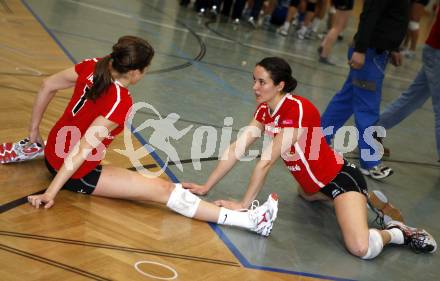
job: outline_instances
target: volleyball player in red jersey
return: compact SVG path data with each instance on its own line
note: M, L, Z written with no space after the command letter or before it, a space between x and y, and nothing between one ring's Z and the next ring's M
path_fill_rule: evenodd
M253 88L258 106L253 119L242 135L227 148L217 166L203 185L192 183L183 183L184 187L196 194L205 194L228 173L245 151L263 132L271 137L271 141L264 147L261 158L255 167L243 199L239 201L216 200L217 205L235 209L247 208L260 191L269 171L278 158L282 157L287 167L300 185L299 195L309 201L322 200L333 200L337 219L344 238L345 245L350 253L364 259L371 259L377 256L386 244L409 244L416 252L432 252L436 251L436 243L433 237L425 231L409 227L398 221L388 221L384 230L369 228L367 220L367 185L359 169L354 165L349 163L331 149L325 141L320 124L320 114L313 104L305 98L292 93L298 83L292 76L291 68L285 60L275 57L268 57L257 63L253 73Z
M58 90L74 87L74 92L62 116L50 132L45 149L46 165L54 177L44 194L28 196L28 202L38 209L43 204L45 209L52 207L57 193L63 188L71 191L100 196L133 200L153 201L165 204L174 211L191 218L246 228L264 236L269 235L277 215L278 197L273 193L262 206L246 212L230 210L202 200L181 186L159 178L148 178L136 172L108 165L101 166L100 163L106 148L123 129L126 117L129 113L132 101L127 87L141 80L154 55L154 50L146 40L132 36L124 36L114 45L112 53L104 58L86 60L72 67L53 75L45 80L35 100L29 134L31 143L44 143L39 132L39 125L47 106Z

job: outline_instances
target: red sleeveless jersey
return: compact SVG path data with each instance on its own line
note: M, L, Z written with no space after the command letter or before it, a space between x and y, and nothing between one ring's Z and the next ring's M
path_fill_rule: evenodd
M341 156L333 151L327 144L324 137L320 123L320 114L316 107L309 101L305 98L296 95L286 94L278 104L273 113L270 112L269 106L265 103L259 105L253 117L265 126L265 134L272 138L278 134L282 128L301 128L305 130L298 141L292 145L289 153L282 156L283 160L287 167L303 189L307 193L311 194L319 191L323 187L333 180L342 168L343 160Z
M78 76L72 97L63 114L52 129L49 134L45 150L45 155L47 160L56 170L60 169L69 152L85 133L93 121L99 116L103 117L118 124L117 128L113 130L89 156L78 170L73 174L72 178L80 178L86 175L100 163L105 153L106 148L110 145L116 135L123 130L126 117L132 105L132 100L128 89L122 86L118 81L114 81L105 91L101 96L94 101L85 98L85 93L93 84L93 74L98 58L92 58L75 65L75 70Z

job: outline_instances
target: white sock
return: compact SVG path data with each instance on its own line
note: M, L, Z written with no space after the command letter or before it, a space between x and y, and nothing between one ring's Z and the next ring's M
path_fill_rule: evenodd
M248 212L243 212L230 210L225 208L221 207L217 224L235 226L242 227L248 229L254 227L254 224L249 218Z
M391 238L390 242L388 243L397 244L404 244L404 236L401 230L397 228L391 228L393 229L384 230L386 231L390 234Z
M290 26L290 23L288 21L284 21L286 22L284 23L282 29L284 29L288 30Z

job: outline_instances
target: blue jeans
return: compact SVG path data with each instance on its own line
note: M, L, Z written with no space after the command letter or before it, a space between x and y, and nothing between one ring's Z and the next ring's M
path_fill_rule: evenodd
M414 80L407 90L398 98L385 108L385 111L380 115L380 119L377 125L390 129L399 123L424 104L429 97L432 97L433 108L435 115L435 126L437 150L439 158L440 160L440 49L435 49L427 45L423 48L422 63L422 67Z
M360 164L362 168L369 169L381 163L379 157L367 157L363 156L377 154L379 147L373 147L372 141L368 141L364 136L365 130L371 126L375 125L379 119L381 96L382 87L385 69L388 62L389 54L388 52L377 53L375 49L368 49L365 55L365 65L359 70L351 68L347 78L341 90L333 97L322 116L321 124L324 129L330 126L334 126L332 133L326 136L326 139L329 144L338 129L342 127L349 118L354 114L356 126L359 134L358 146L360 150ZM348 50L348 58L350 59L353 52L353 47ZM372 139L371 133L367 138Z

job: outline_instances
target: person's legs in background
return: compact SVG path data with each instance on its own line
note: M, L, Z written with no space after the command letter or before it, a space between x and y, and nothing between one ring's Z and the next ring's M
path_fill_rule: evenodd
M358 144L360 155L360 169L364 175L368 175L375 179L379 179L387 177L393 173L392 169L381 164L380 158L382 157L380 145L373 136L374 131L372 126L375 126L379 119L382 85L385 74L384 73L388 60L388 52L378 52L373 49L368 49L365 55L365 64L360 70L353 70L352 80L353 86L353 106L355 121L359 134L359 139Z
M407 34L403 44L404 49L401 53L407 58L414 58L419 36L420 25L420 21L425 11L424 8L425 7L423 4L416 1L412 1L410 13L410 21L409 21Z
M324 131L327 143L330 145L332 139L336 133L339 128L341 128L350 117L353 113L353 95L352 74L353 70L350 69L348 76L341 90L334 95L330 101L321 117L321 125ZM352 47L348 51L348 57L350 58L353 52Z

